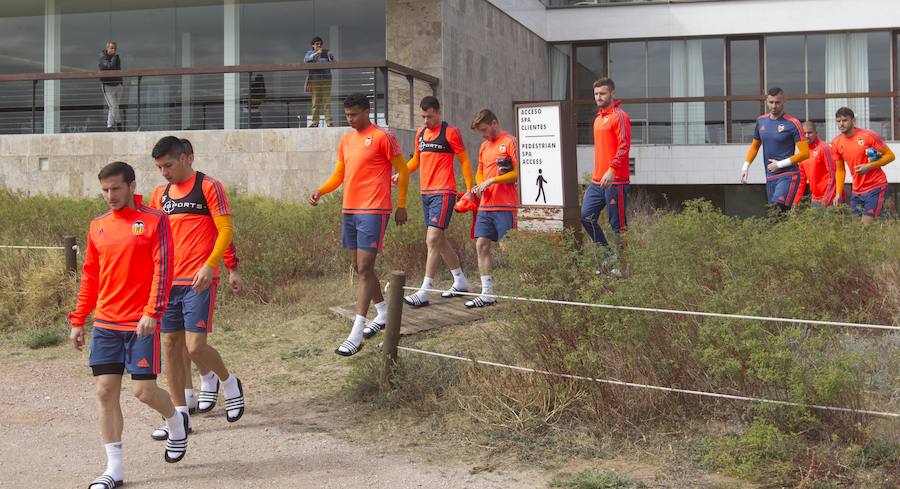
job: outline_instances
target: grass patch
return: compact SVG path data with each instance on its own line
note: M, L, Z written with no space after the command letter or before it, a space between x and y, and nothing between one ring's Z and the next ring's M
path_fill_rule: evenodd
M63 343L66 339L62 332L56 329L43 329L29 333L25 343L28 348L33 350L55 346Z
M583 471L569 479L561 479L555 480L550 483L550 487L556 488L579 489L641 489L647 487L642 483L631 479L611 472L603 471Z

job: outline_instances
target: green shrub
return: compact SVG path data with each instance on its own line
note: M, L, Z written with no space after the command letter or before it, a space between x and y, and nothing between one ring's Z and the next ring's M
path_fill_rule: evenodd
M598 472L590 471L583 471L572 478L567 480L562 480L558 479L551 482L550 487L578 489L637 489L646 487L643 483L634 481L632 479L610 472L602 471Z
M382 383L381 376L384 360L382 355L369 353L354 364L345 386L345 391L353 401L372 403L385 408L411 408L420 413L425 413L439 409L447 395L447 390L458 383L459 371L457 367L443 360L413 355L405 355L400 358L387 386Z
M52 329L44 329L31 332L28 336L26 342L26 346L30 349L40 349L55 346L65 341L65 337L62 331L54 328Z
M787 484L792 481L793 469L791 462L802 453L802 447L797 438L783 432L773 425L759 421L753 423L742 435L725 435L709 438L706 443L705 452L700 463L709 468L720 470L727 474L751 480L762 481L772 484L779 483Z

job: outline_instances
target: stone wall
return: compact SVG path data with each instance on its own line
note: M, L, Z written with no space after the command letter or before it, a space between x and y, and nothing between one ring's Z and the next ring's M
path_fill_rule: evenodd
M195 168L221 180L231 194L264 196L287 201L304 201L333 171L338 141L347 128L319 128L311 129L222 130L124 133L90 133L43 135L0 135L0 187L31 194L49 194L76 197L90 197L98 195L96 173L107 163L118 160L126 161L136 167L139 192L149 194L156 185L164 183L150 155L153 146L160 137L170 134L190 139L195 149ZM411 152L413 135L409 130L393 129L405 153Z
M499 116L501 126L513 133L514 126L512 105L514 101L545 100L550 96L548 65L547 44L538 36L485 0L443 0L443 67L441 92L442 102L446 104L444 115L447 120L461 128L471 155L475 160L482 139L468 127L475 112L481 108L490 108Z

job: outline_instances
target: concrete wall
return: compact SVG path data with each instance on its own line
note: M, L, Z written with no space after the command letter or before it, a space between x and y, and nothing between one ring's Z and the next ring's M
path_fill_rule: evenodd
M291 201L304 201L333 171L338 141L347 128L318 128L314 129L288 129L115 133L89 133L46 135L0 135L0 187L31 194L50 194L77 197L92 197L98 195L96 174L105 163L120 160L133 164L138 172L138 192L149 194L156 185L164 183L150 155L153 146L160 137L171 134L192 140L196 153L195 168L223 181L230 194L253 195ZM409 130L395 129L405 154L411 149L413 135Z
M547 45L541 38L486 0L387 0L387 59L441 78L438 96L443 105L444 119L461 128L470 154L475 156L481 143L480 137L468 128L474 113L484 107L495 110L504 128L513 128L512 101L544 99L549 97ZM396 127L409 127L409 92L402 78L392 79L389 96L391 124ZM415 108L418 112L418 100L428 91L417 85L414 95ZM416 127L422 125L415 115ZM403 86L396 86L399 80Z
M547 45L542 39L486 0L443 0L443 52L442 101L446 104L445 119L462 128L470 154L475 158L482 139L468 128L474 113L484 106L497 112L502 127L510 130L514 128L512 105L514 101L544 100L550 97L549 85Z
M740 171L749 145L651 145L633 146L629 155L635 160L635 174L631 176L631 182L636 185L669 185L673 184L696 185L734 184L738 183ZM577 150L579 176L583 184L590 180L582 177L591 175L593 167L593 145L580 145ZM749 184L765 184L765 179L762 158L762 150L751 166ZM893 163L883 167L890 183L900 183L900 164ZM887 142L892 148L899 147L897 142ZM850 183L850 176L848 171L846 181Z
M727 0L679 3L627 4L608 4L596 7L544 9L543 14L537 0L489 0L549 42L605 39L637 39L670 37L776 33L878 29L893 29L900 24L900 11L895 0L870 0L849 3L843 0ZM864 4L865 8L851 8L850 5Z

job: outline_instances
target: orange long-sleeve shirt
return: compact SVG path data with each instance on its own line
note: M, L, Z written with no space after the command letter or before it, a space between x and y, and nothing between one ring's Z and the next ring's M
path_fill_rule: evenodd
M167 304L173 276L174 254L171 226L166 214L141 204L141 196L135 195L135 209L125 208L121 210L107 212L91 222L88 235L85 258L76 309L67 316L72 327L83 326L88 315L95 310L93 326L114 330L131 331L135 330L142 315L160 318Z
M613 173L613 184L628 184L630 180L629 156L631 141L631 132L630 119L626 112L621 108L621 100L617 100L608 107L598 112L593 125L594 145L594 172L592 176L592 183L599 184L603 176L611 169Z
M796 193L795 206L799 203L804 193L807 182L809 185L812 201L824 205L830 205L835 195L835 160L830 145L816 138L809 147L809 157L800 162L800 190Z

